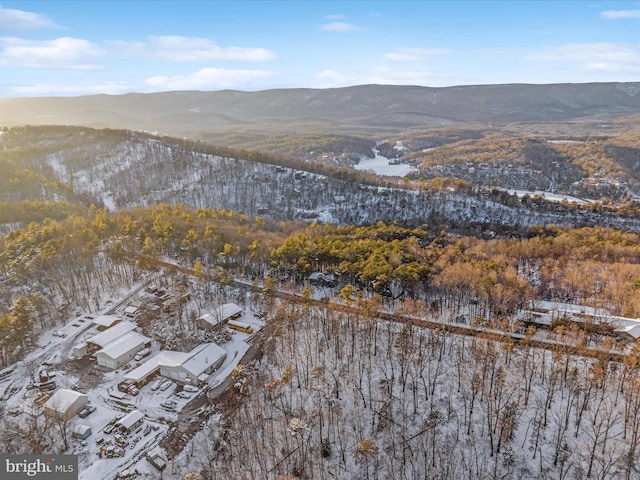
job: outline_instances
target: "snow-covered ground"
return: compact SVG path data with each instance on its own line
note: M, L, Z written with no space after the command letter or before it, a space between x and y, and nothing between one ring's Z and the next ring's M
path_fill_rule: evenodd
M116 370L107 372L97 369L95 363L88 360L74 360L71 354L72 347L97 333L93 318L106 313L122 313L128 301L133 300L144 285L140 283L125 293L122 298L108 302L109 306L99 312L79 316L72 319L65 325L43 333L38 341L40 346L23 360L0 372L0 397L17 422L42 415L40 408L34 406L33 400L44 395L36 388L27 388L31 378L45 365L50 374L55 374L54 379L58 388L71 388L86 393L95 411L85 418L75 417L68 423L69 432L77 425L85 425L91 427L92 433L85 441L71 439L69 449L64 452L79 455L80 480L112 480L119 472L136 470L152 479L158 473L145 458L148 452L158 448L159 443L169 430L169 423L180 420L180 412L199 395L227 390L231 373L250 347L248 340L264 327L264 323L253 315L250 308L246 308L238 320L251 325L254 331L253 335L229 329L230 339L219 346L227 353L224 362L197 391L185 392L175 382L167 389L153 389L151 383L142 387L136 396L126 395L115 399L110 393L118 391L118 383L122 381L126 372L137 367L146 360L134 361ZM116 417L120 417L133 410L140 410L145 416L144 423L140 430L127 436L123 457L109 458L99 455L102 446L115 445L114 433L105 433L104 428ZM160 405L167 401L175 402L175 411L168 411ZM201 414L200 420L205 419L212 413ZM152 349L156 353L159 349L155 344Z
M581 205L595 203L594 201L587 199L575 197L567 195L558 194L550 192L542 191L533 191L510 189L505 189L508 193L517 195L520 199L526 195L532 197L538 195L543 198L550 201L561 202L565 200L571 203L575 202L576 204Z
M371 171L379 175L403 177L416 170L415 168L409 165L401 163L393 164L391 160L379 154L378 150L374 149L375 158L371 159L364 157L360 160L359 164L355 165L353 169L364 171Z

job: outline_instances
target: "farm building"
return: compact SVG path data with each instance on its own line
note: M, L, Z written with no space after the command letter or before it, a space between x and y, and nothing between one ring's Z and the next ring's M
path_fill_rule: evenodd
M87 342L80 342L72 347L71 354L74 358L81 358L85 355L87 354L88 349Z
M94 319L93 323L99 331L103 331L121 322L122 320L120 317L112 315L100 315Z
M156 372L160 375L185 384L198 385L204 382L222 363L226 357L226 352L214 343L206 343L200 345L189 352L162 351L135 369L126 374L124 378L131 381L139 386L144 385Z
M81 424L77 424L74 428L72 432L72 436L75 438L82 439L80 440L85 440L92 434L92 430L90 426Z
M102 349L95 353L97 364L109 368L116 369L133 359L137 352L151 345L151 339L135 331L130 331L110 343Z
M237 305L233 303L227 303L220 307L221 318L223 322L233 319L239 318L242 314L242 309Z
M75 416L79 410L83 408L88 402L88 395L69 389L59 389L50 397L44 405L45 415L52 417L61 418L68 420Z
M241 307L233 303L228 303L221 306L212 313L205 313L197 319L197 325L199 329L208 330L221 326L225 323L230 320L239 318L243 312Z
M110 343L124 335L136 329L137 325L133 322L127 322L122 322L99 333L90 338L86 341L88 354L104 348Z
M117 422L118 427L123 433L127 434L134 430L143 423L145 417L143 413L138 410L133 410Z
M216 328L222 325L222 321L214 316L212 313L206 313L197 318L196 322L197 324L197 328L204 330L208 330Z

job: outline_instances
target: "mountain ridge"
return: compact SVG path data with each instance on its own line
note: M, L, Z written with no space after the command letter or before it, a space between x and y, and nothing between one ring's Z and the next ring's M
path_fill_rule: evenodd
M252 126L259 128L300 125L322 130L358 127L375 129L438 126L473 123L504 124L515 122L561 121L601 115L622 115L640 113L640 82L605 82L595 83L475 85L443 87L364 85L325 89L298 88L255 91L224 90L214 91L180 91L115 95L104 94L73 97L24 97L0 99L0 126L59 124L158 131L169 134L185 134L219 129Z

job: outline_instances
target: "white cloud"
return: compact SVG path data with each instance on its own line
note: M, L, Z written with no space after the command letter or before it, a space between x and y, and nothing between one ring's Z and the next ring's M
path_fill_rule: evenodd
M421 61L428 57L438 55L449 55L456 52L454 50L448 49L437 49L415 48L400 48L395 51L388 53L383 56L385 60L397 62L412 62Z
M353 24L345 22L332 22L321 25L321 28L326 31L330 31L344 33L348 33L358 31L360 28Z
M106 51L89 41L82 39L63 37L52 40L41 41L27 40L11 37L6 38L0 38L0 66L7 66L29 68L67 69L78 70L97 70L104 67L94 60L105 55Z
M132 86L126 83L115 83L108 82L99 84L38 84L16 85L4 87L10 96L74 96L81 95L110 94L115 95L130 92L134 90Z
M20 10L4 8L0 5L0 32L6 35L10 33L14 34L34 31L44 29L52 28L56 26L53 21L45 16L35 13Z
M146 83L149 87L170 90L203 90L221 88L233 88L251 83L254 80L274 76L273 72L262 70L242 70L211 68L205 68L188 75L164 76L155 76L146 80Z
M147 42L114 42L110 45L116 50L123 51L132 56L141 56L179 62L214 61L238 61L263 62L277 59L275 53L263 48L235 47L221 47L210 39L195 37L171 36L150 36Z
M603 11L600 15L605 18L610 19L640 19L640 10L608 10L607 11Z
M333 69L328 69L314 75L314 77L317 81L314 87L317 88L333 88L353 84L353 79L346 76Z
M587 71L617 73L640 73L640 48L631 45L607 43L600 43L572 44L554 47L550 47L529 55L525 58L532 60L545 60L561 62L572 64L576 67Z

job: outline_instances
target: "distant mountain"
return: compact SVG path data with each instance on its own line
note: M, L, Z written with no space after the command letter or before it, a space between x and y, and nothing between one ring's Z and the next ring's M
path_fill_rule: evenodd
M515 122L568 120L596 115L614 115L640 113L640 83L606 83L538 85L522 84L436 87L366 85L332 89L285 89L248 92L227 90L210 92L188 91L143 94L135 93L115 96L103 95L71 97L0 98L0 126L35 124L60 124L156 131L173 135L185 135L217 130L244 128L261 129L275 127L298 126L337 131L353 128L385 129L439 126L464 123L501 124Z

